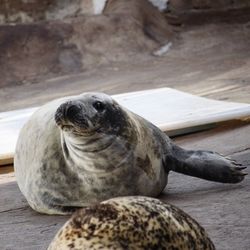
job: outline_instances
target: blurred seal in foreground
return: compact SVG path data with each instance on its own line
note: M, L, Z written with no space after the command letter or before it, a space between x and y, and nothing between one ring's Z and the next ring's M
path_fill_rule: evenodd
M112 199L90 207L77 211L72 217L59 231L49 246L49 250L84 249L91 249L95 250L100 249L121 249L138 250L145 249L149 250L154 249L171 249L186 250L190 249L211 250L215 248L205 231L195 220L178 208L169 204L165 204L155 198L139 197L125 197Z

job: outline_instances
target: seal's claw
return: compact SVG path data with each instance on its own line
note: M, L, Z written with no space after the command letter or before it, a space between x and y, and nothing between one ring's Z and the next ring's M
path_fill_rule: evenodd
M234 165L241 166L242 166L242 164L237 162L238 161L232 160L231 161Z
M236 166L241 166L236 168L239 170L243 170L247 168L246 166L238 165Z
M240 163L235 160L230 158L231 157L226 157L219 154L217 154L221 157L220 160L220 165L218 161L216 166L221 168L221 176L225 183L237 183L243 181L247 173L242 171L243 170L247 168L247 166L243 166L242 163Z
M234 173L233 171L232 175L237 176L237 175L242 176L248 175L248 173L242 172L237 169L238 170L234 170Z
M231 164L235 165L232 167L230 167L232 178L232 182L235 183L242 181L247 174L248 176L248 173L244 172L241 171L247 168L247 166L242 166L242 164L237 163L230 160Z
M239 171L243 170L247 168L247 166L243 166L243 164L236 161L236 160L226 157L226 158L231 164L232 165L234 166L231 168L235 168L234 169Z
M242 164L237 162L237 161L229 157L224 157L234 165L241 166L242 166ZM221 155L222 157L224 156L222 155Z

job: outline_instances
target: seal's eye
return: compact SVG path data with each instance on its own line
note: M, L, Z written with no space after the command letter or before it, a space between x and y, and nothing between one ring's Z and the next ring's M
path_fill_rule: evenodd
M100 112L104 111L105 107L104 103L100 102L101 101L97 101L93 103L93 107L99 112Z

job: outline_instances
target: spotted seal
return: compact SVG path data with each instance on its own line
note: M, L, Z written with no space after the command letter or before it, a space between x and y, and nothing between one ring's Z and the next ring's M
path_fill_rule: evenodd
M244 169L235 162L229 160L214 152L186 150L174 144L165 133L146 120L121 106L108 95L100 93L86 93L76 96L55 100L43 106L35 112L21 130L18 140L14 160L15 173L19 187L32 208L41 213L56 214L65 214L70 213L77 207L81 207L119 196L140 195L154 197L160 194L166 185L169 171L173 171L213 181L228 183L236 183L242 181L245 174L240 170Z
M183 250L194 249L211 250L216 249L203 228L192 218L183 211L172 205L163 203L156 199L138 196L136 197L131 197L115 198L77 211L67 223L61 228L49 246L48 250L56 250L79 249L77 250L91 249L95 250L102 249L108 249L119 250L126 249L133 250L174 249Z

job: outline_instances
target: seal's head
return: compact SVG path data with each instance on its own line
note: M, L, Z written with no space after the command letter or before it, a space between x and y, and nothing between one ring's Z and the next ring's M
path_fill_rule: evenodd
M113 100L110 96L100 93L86 93L65 102L60 105L57 110L55 114L55 120L57 125L65 132L73 134L77 136L82 135L87 135L95 133L116 134L121 132L122 128L126 126L126 113L122 109L117 102Z

